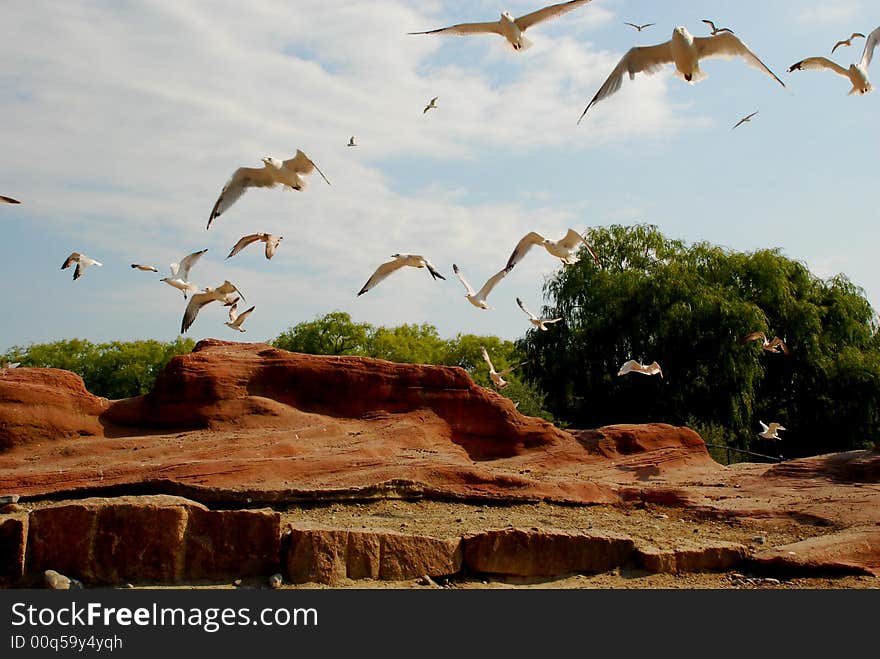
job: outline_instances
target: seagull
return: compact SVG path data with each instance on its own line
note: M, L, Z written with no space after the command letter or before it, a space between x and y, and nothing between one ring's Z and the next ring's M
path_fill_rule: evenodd
M480 349L483 358L489 368L489 374L494 384L498 389L502 389L508 386L509 383L502 378L511 372L515 369L527 363L525 362L509 367L501 371L500 373L496 371L485 348L482 345Z
M193 294L185 310L181 326L181 334L185 333L193 323L201 308L214 301L219 301L225 304L229 303L231 294L238 292L242 299L245 299L242 293L230 282L227 279L223 284L215 288L205 288L204 292Z
M178 278L185 282L189 282L189 272L202 255L208 251L207 248L190 254L179 261L170 264L170 270L173 277Z
M283 237L284 236L277 236L267 233L256 233L244 236L235 244L226 258L230 258L235 255L254 242L261 241L266 243L265 250L265 255L266 259L271 259L274 255Z
M346 145L349 147L354 147L358 146L355 141L355 137L353 136L351 136L349 143Z
M20 362L6 362L2 365L2 369L12 369L16 368L20 366Z
M521 309L528 315L531 323L536 327L543 331L548 331L547 324L552 324L563 320L562 318L548 319L544 319L540 318L534 314L527 308L518 296L516 300Z
M429 110L438 108L437 107L436 102L438 99L438 97L433 97L430 101L428 105L424 108L423 113L424 114L426 114Z
M527 252L535 245L543 246L551 255L561 259L564 264L571 265L578 262L579 258L576 254L577 248L582 244L587 248L595 263L599 265L600 261L584 237L573 229L569 229L565 237L557 241L550 240L535 232L530 232L519 241L508 260L506 268L511 269L524 258Z
M282 161L272 157L266 157L262 158L264 165L262 169L242 167L236 170L224 187L211 212L207 226L208 230L213 221L237 201L249 187L272 188L280 184L286 189L303 190L306 186L306 181L301 177L317 170L324 180L330 185L329 181L311 159L302 150L298 150L293 158Z
M439 279L445 280L445 277L440 274L429 260L421 255L405 254L394 254L390 257L394 260L383 263L378 267L358 293L357 296L364 294L386 278L395 271L405 266L410 266L418 268L426 268L434 280Z
M463 276L460 271L457 265L453 263L453 270L465 287L467 291L466 297L471 304L479 308L488 310L493 308L487 304L486 299L493 289L509 272L511 268L506 268L493 275L476 294L473 289Z
M789 67L788 72L799 70L810 70L829 69L838 74L849 79L852 85L849 95L870 93L874 88L869 80L867 71L872 59L874 50L880 35L880 26L868 35L862 57L858 64L851 64L848 69L824 57L811 57L798 62Z
M659 375L663 379L663 374L661 368L657 362L655 361L646 366L634 360L629 360L620 369L617 375L622 376L631 372L644 374L645 375Z
M158 269L155 267L150 265L136 264L131 264L131 268L149 272L158 272Z
M732 30L728 28L716 28L715 24L711 20L703 19L702 22L710 26L711 30L711 35L714 36L724 33L728 33L733 34Z
M832 49L831 53L833 54L838 47L843 46L852 46L852 40L856 38L865 38L865 35L861 33L853 33L849 39L838 41Z
M632 24L634 23L625 22L624 24L632 27L638 31L639 32L648 27L656 25L657 24L651 23L642 25Z
M666 64L675 64L676 72L686 81L692 84L707 77L700 67L700 61L705 58L720 57L725 58L740 57L747 63L769 75L785 88L784 83L737 37L732 33L723 33L708 37L693 37L685 27L679 26L673 31L671 40L652 46L634 47L626 53L590 102L579 119L578 124L594 104L612 95L621 88L624 77L627 73L632 81L639 72L650 74L657 72Z
M0 195L0 202L4 203L15 204L20 204L21 202L13 198L6 196L4 196Z
M67 258L61 267L61 269L65 269L69 267L75 262L77 265L73 276L73 280L80 278L88 267L92 265L102 266L103 264L83 254L76 252L72 252Z
M548 6L517 18L508 12L503 12L499 21L495 22L473 23L465 23L423 32L412 32L407 34L434 34L441 33L457 35L488 34L497 34L503 36L515 51L525 51L534 44L522 34L531 26L562 15L586 4L592 0L572 0Z
M240 332L245 332L246 330L241 326L249 314L254 311L255 306L252 306L248 309L240 314L236 314L237 302L231 304L229 310L229 321L225 323L227 326Z
M769 426L762 421L759 421L762 431L758 436L765 439L774 439L778 440L781 439L778 435L778 431L787 429L779 423L773 422Z
M746 343L750 341L758 340L762 340L762 347L765 351L770 352L777 353L781 352L789 356L790 351L784 342L776 335L772 340L768 340L767 336L763 332L757 331L758 332L753 332L745 336L741 339L741 343Z
M164 282L182 291L184 299L187 299L189 293L194 293L199 290L197 286L178 277L165 277L159 281Z
M750 122L752 118L758 114L758 110L754 112L741 119L738 123L733 126L733 129L735 129L744 123L749 122Z

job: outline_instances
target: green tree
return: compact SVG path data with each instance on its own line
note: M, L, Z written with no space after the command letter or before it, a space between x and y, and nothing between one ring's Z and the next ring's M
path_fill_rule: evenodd
M354 323L349 314L337 311L319 317L314 320L300 323L279 335L272 343L275 347L289 351L320 355L366 355L369 334L372 328L368 323Z

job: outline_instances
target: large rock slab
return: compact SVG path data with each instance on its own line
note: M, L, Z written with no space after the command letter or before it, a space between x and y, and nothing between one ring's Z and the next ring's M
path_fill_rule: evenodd
M648 545L638 547L636 554L639 565L647 571L656 573L719 572L731 569L743 562L751 555L748 548L742 544L725 542L706 541L697 546L662 549Z
M772 548L755 554L752 560L753 564L760 569L801 574L819 573L840 573L880 575L880 526L850 528L840 532L818 536L799 542Z

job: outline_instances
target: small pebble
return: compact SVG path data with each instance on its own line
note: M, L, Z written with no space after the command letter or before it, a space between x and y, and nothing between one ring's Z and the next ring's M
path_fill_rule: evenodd
M283 583L283 578L280 573L276 573L269 578L269 586L274 589L282 588Z
M764 536L757 536L752 539L752 541L758 544L764 544L767 542L767 538Z
M70 578L52 569L44 571L44 582L47 588L51 589L62 590L82 589L83 587L82 583L75 579Z
M15 494L11 495L0 495L0 505L10 504L14 504L18 502L20 498L20 495Z

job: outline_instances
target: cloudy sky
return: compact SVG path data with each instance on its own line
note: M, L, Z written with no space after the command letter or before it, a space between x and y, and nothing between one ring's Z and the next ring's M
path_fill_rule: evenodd
M539 310L543 283L559 266L546 252L534 250L492 293L492 312L468 305L451 266L456 262L476 289L503 266L517 240L531 230L559 239L569 228L654 223L669 237L747 251L775 246L822 277L844 272L880 307L880 270L875 253L880 231L874 196L880 96L849 97L847 81L828 72L785 72L789 65L808 56L828 54L837 40L880 25L876 3L861 1L757 0L703 2L599 0L528 31L534 47L516 54L494 35L467 37L405 34L461 22L495 20L505 9L519 16L542 6L533 0L248 0L35 0L4 5L4 37L0 44L0 192L24 203L0 206L0 271L3 275L6 313L0 327L0 348L76 337L97 341L176 338L185 303L180 293L160 282L172 261L207 247L190 278L202 288L233 280L256 308L241 335L226 327L220 305L205 307L187 336L267 341L294 324L337 309L372 324L431 323L446 337L463 331L517 338L530 328L514 297ZM677 24L705 36L703 17L732 28L787 85L787 89L740 61L710 60L702 65L709 78L691 87L667 71L626 81L618 94L596 105L579 126L576 122L587 103L628 48L667 41ZM312 157L333 185L311 175L305 191L251 190L206 230L207 217L224 183L238 166L259 166L263 155L289 159L300 148ZM425 253L448 279L434 282L426 272L406 268L361 297L355 295L374 269L395 252ZM277 255L268 262L256 244L228 261L224 258L240 236L261 230L285 236ZM77 281L59 267L72 250L103 262ZM832 56L845 66L860 59L864 40ZM155 264L160 274L131 270L134 262ZM758 109L755 120L732 132L735 121ZM638 34L623 22L658 24ZM425 115L421 110L436 95L438 108ZM346 147L353 134L361 146Z

